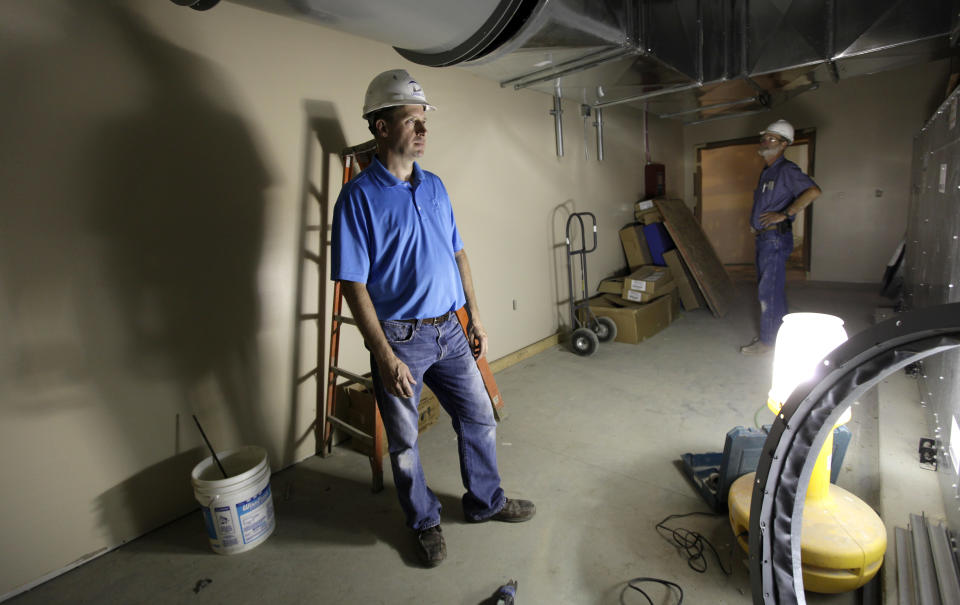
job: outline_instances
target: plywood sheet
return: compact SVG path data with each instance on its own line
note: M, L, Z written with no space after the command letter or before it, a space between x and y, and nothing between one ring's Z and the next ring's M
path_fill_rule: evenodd
M656 199L655 203L662 214L667 230L705 297L710 309L716 317L722 317L726 315L734 299L734 290L732 282L712 245L692 213L681 199Z

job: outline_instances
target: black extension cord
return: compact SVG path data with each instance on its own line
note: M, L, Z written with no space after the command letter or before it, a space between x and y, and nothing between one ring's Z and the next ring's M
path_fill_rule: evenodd
M725 567L715 547L700 533L683 528L670 528L665 525L670 519L699 515L715 517L720 515L707 512L693 512L689 513L670 515L656 525L657 532L686 553L689 567L699 573L704 573L707 568L707 560L705 556L705 546L713 553L722 572L728 576L732 574L732 570ZM736 537L731 545L730 557L732 561L732 549L736 542Z
M640 593L647 601L650 605L654 605L653 601L647 593L636 585L640 583L658 583L670 588L675 588L679 593L679 598L677 605L683 604L683 591L679 584L670 581L649 577L638 577L629 581L621 593L620 601L623 603L623 596L628 589L632 589Z
M690 568L699 573L705 573L708 566L705 554L707 549L712 552L722 572L728 576L732 574L732 566L727 568L720 557L718 551L708 539L698 532L683 528L670 528L665 524L672 519L700 515L715 517L720 516L709 512L692 512L690 513L669 515L656 525L657 532L680 550L685 553ZM640 593L650 605L655 605L647 592L638 586L645 583L656 583L676 590L680 596L677 605L683 604L683 591L679 584L663 579L648 577L638 577L628 581L621 592L620 597L621 604L625 605L624 596L631 589ZM731 545L730 558L732 562L733 555L732 551L736 544L738 536L736 536Z

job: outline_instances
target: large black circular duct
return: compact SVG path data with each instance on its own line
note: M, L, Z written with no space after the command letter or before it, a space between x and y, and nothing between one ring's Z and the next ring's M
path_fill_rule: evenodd
M426 53L413 50L395 47L396 51L406 59L419 64L434 67L449 66L479 58L494 50L520 30L541 0L501 0L500 4L483 25L471 37L452 49L434 53Z
M757 470L751 503L749 541L751 582L754 603L788 605L805 602L802 582L800 545L802 516L807 486L817 455L833 425L847 405L887 376L910 363L934 354L960 346L960 302L912 311L863 331L835 349L822 361L812 379L795 390L775 420L765 444Z

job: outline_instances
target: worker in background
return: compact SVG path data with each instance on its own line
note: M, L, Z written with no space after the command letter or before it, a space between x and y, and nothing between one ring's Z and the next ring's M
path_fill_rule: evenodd
M785 286L786 276L786 262L793 249L792 225L797 215L820 195L821 191L814 181L795 164L783 157L784 151L794 140L794 127L785 120L777 120L762 131L758 152L767 164L762 172L755 192L750 224L755 237L758 295L761 311L759 336L740 348L741 354L760 355L772 351L783 316L787 313Z
M533 502L506 498L501 487L496 458L496 421L476 360L487 353L487 336L481 323L468 260L454 218L451 203L441 179L417 165L426 147L426 112L435 108L427 103L422 87L404 70L391 70L374 77L366 92L363 114L377 143L377 153L369 167L344 187L335 205L332 229L332 279L341 281L343 293L371 354L371 368L377 401L387 435L394 482L407 524L415 533L418 553L425 566L434 567L446 558L446 545L440 528L441 504L427 485L418 452L418 404L423 384L429 386L450 416L457 436L462 479L466 491L461 500L467 521L527 521L536 514ZM454 312L465 304L469 315L468 340Z

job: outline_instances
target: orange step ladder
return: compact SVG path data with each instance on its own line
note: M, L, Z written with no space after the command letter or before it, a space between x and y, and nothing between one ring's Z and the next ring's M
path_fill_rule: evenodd
M339 367L339 351L342 325L357 325L354 319L343 314L343 297L340 281L334 282L327 381L327 395L322 415L322 435L319 454L325 457L332 452L334 427L343 431L355 439L359 439L365 450L370 452L369 456L372 475L372 490L377 493L383 489L383 457L386 452L386 441L384 429L369 373L362 375ZM356 399L362 405L373 407L361 411L359 415L363 420L363 426L352 424L338 414L338 399L341 389L356 384L362 385L371 396ZM375 142L371 140L363 144L345 149L340 154L344 164L343 185L369 165L376 151ZM499 420L504 403L486 358L479 358L477 363L496 416ZM461 307L455 312L465 334L469 318L465 308Z

